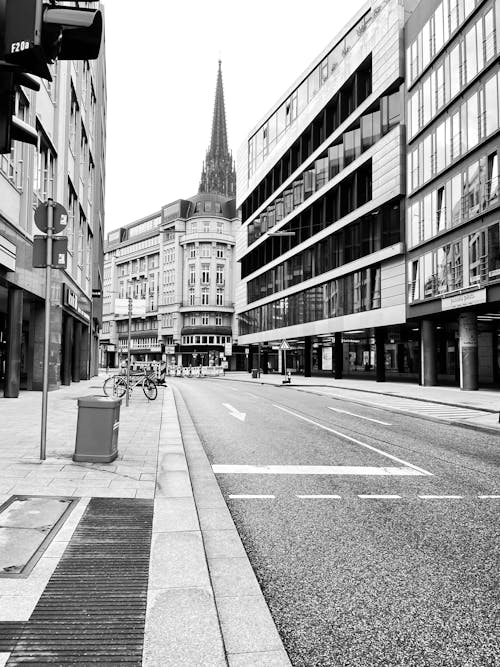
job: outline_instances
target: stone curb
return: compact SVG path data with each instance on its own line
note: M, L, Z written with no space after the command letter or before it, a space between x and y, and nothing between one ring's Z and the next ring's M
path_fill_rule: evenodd
M290 667L290 662L244 548L184 400L176 387L174 391L177 411L186 456L211 584L214 595L229 667Z

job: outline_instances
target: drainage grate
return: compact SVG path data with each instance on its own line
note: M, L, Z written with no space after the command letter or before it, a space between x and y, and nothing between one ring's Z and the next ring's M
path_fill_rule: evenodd
M24 629L7 663L7 666L33 664L79 665L83 664L110 665L124 664L141 666L142 660L153 508L153 500L93 498L90 502L66 550Z

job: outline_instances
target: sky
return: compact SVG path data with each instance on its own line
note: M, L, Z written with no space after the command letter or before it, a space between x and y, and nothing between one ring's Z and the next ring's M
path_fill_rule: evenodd
M364 4L366 0L300 0L255 0L248 2L233 0L140 0L104 0L105 19L108 114L107 121L105 233L160 210L161 206L177 199L190 197L197 193L203 162L210 140L218 62L221 58L229 146L235 159L248 134L280 97Z

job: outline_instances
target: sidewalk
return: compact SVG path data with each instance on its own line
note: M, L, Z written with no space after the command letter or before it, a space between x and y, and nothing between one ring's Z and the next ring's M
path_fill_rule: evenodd
M454 425L458 423L467 427L479 428L500 434L499 414L500 410L500 390L482 389L475 391L462 391L456 387L426 387L411 383L401 382L378 382L371 380L347 378L339 380L332 377L305 377L301 375L291 375L291 384L283 384L284 375L276 373L265 374L261 373L260 378L252 378L251 373L241 372L226 372L224 378L217 378L223 380L233 380L284 387L283 389L290 387L321 392L321 389L334 390L342 392L351 400L358 400L361 404L365 398L369 400L369 394L388 396L395 398L407 399L439 405L466 408L472 410L477 410L477 416L471 419L453 420Z
M127 408L121 403L118 458L110 464L73 463L77 416L77 397L102 394L103 375L50 393L48 403L47 459L39 460L41 400L40 392L22 392L18 399L0 399L0 505L13 495L29 495L74 497L80 499L28 576L19 578L0 577L0 666L24 664L20 646L33 664L72 664L69 650L80 651L95 664L121 664L116 652L120 648L111 634L119 627L120 600L139 594L136 582L119 581L124 591L108 596L100 588L99 560L92 566L92 547L86 551L84 560L96 571L95 577L80 582L86 596L104 597L109 621L104 629L78 627L65 638L64 653L51 652L49 657L33 639L33 624L47 606L47 591L62 578L61 563L72 572L81 560L72 565L75 540L96 499L127 499L129 509L135 499L142 524L149 504L152 512L151 543L147 597L139 624L144 639L142 663L126 662L154 667L257 667L290 665L286 653L185 404L178 392L160 386L158 400L150 402L136 389ZM57 646L71 598L58 604L57 617L52 617L46 633L55 632ZM96 529L90 534L98 550L106 550L109 540ZM9 526L0 513L0 545ZM84 624L92 622L87 609L83 611Z

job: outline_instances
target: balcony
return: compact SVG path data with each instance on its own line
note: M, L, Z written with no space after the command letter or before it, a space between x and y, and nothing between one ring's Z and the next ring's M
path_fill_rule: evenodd
M202 300L198 298L191 302L188 300L183 301L180 308L180 312L185 312L194 310L198 311L203 310L209 311L218 310L226 311L230 310L234 310L234 302L227 300L223 300L221 304L219 304L212 302L208 304L202 302Z

